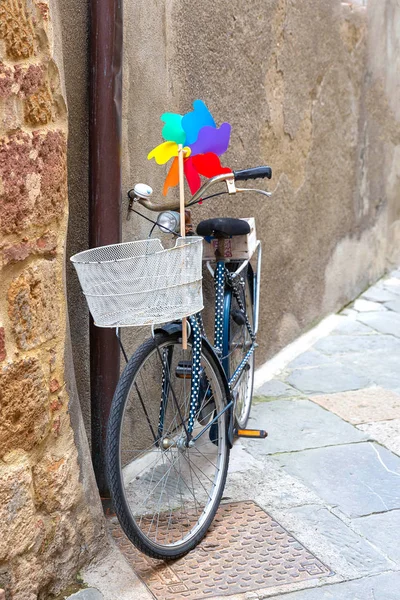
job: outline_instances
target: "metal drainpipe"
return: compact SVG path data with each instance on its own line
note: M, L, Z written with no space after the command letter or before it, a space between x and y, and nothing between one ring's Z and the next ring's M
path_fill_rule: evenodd
M90 197L89 238L90 247L121 242L121 117L122 95L122 0L90 0L90 100L89 133L89 193ZM120 357L118 343L114 329L96 328L91 319L90 330L91 425L92 431L92 450L93 464L100 495L105 498L109 497L105 471L105 435L112 397L119 377Z

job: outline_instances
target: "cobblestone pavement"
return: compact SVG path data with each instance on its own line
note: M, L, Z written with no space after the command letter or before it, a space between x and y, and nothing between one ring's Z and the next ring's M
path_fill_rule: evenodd
M320 561L330 569L330 573L306 581L230 596L216 592L212 597L252 600L269 597L285 600L400 600L400 594L400 329L400 270L381 280L339 314L335 329L293 360L280 372L256 391L249 427L266 428L270 436L264 441L239 440L235 443L231 456L230 472L224 496L227 501L254 501ZM89 569L85 576L88 583L101 590L106 600L154 598L133 573L127 563L122 564L115 553L114 585L111 570L105 566ZM112 589L119 584L120 592Z

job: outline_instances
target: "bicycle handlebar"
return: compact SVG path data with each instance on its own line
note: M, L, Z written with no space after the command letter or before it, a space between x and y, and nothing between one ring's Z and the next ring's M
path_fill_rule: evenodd
M251 168L238 171L233 171L233 174L236 181L252 179L265 178L271 179L272 175L272 171L271 167L267 166L261 166L259 167Z
M186 201L185 205L194 204L200 200L208 189L216 183L224 181L227 182L228 188L229 191L229 184L234 184L234 180L243 180L261 178L266 178L270 179L272 175L272 169L267 166L263 166L221 174L214 177L205 182L201 188L190 198ZM179 201L172 199L168 202L164 201L161 203L154 202L151 198L137 198L138 202L149 210L159 212L169 210L179 210Z

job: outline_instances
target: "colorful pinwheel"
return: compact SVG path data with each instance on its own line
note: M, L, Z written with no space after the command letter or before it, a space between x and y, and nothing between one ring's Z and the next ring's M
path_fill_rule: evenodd
M165 123L162 132L162 136L165 141L153 149L148 155L149 160L154 158L157 164L165 164L172 158L174 158L163 187L163 196L167 195L168 189L175 186L179 183L178 150L180 144L184 146L184 171L191 193L194 194L201 186L200 174L208 178L219 174L232 172L230 168L221 167L219 157L228 149L231 129L230 123L224 123L218 128L205 103L201 100L194 100L193 105L193 111L189 112L183 116L175 113L164 113L161 117L161 121Z

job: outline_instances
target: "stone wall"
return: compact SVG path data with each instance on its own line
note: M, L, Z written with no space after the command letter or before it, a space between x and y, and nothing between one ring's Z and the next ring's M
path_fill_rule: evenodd
M6 597L20 600L49 599L74 579L79 568L89 560L98 548L103 534L102 514L95 486L76 392L69 348L64 285L64 248L68 215L67 194L67 112L59 71L61 51L53 48L53 29L58 27L57 16L46 1L27 1L1 0L0 5L0 373L0 588L6 589Z

